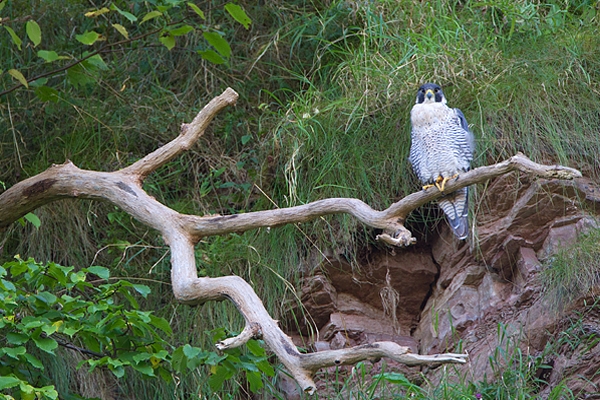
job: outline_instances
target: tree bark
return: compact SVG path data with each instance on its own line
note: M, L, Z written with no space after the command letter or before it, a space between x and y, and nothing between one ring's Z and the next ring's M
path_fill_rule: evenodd
M374 210L362 201L348 198L330 198L295 207L223 216L202 216L180 214L160 203L142 189L141 184L148 175L192 146L204 132L210 122L224 108L234 104L239 96L230 87L219 96L210 101L189 124L183 124L178 137L126 168L112 172L89 171L80 169L69 161L60 165L53 165L44 172L16 184L0 195L0 231L29 212L43 205L62 198L76 198L106 201L119 207L141 222L159 231L171 250L173 296L179 301L189 304L228 299L233 302L246 321L246 327L240 335L224 340L216 345L220 350L242 345L254 337L261 337L269 348L273 351L305 392L314 394L315 384L312 377L318 369L329 366L355 363L362 360L388 357L409 365L436 363L466 363L466 354L419 355L410 353L410 349L391 342L381 342L344 349L305 354L299 352L291 340L271 317L250 285L238 276L198 277L193 247L202 237L312 220L322 215L348 213L367 225L384 230L378 239L395 246L408 246L416 241L402 223L412 210L443 195L435 188L411 194L382 211ZM571 179L582 175L578 171L564 166L546 166L535 163L520 153L506 161L472 170L447 183L447 192L490 179L516 170L546 178Z

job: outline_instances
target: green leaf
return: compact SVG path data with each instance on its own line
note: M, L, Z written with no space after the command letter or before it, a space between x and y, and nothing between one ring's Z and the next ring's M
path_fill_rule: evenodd
M49 336L58 331L59 327L58 325L53 324L51 325L45 325L41 327L42 331L47 335Z
M180 373L184 372L183 370L187 363L186 361L187 361L183 351L183 347L179 347L174 351L172 355L171 364L176 373Z
M143 364L139 365L137 364L133 364L132 367L136 370L147 376L155 376L154 371L151 365L147 364Z
M8 356L14 359L18 360L18 356L26 354L26 348L22 346L17 346L19 347L10 348L12 347L6 347L2 348L3 352Z
M59 327L59 331L64 334L69 335L67 336L73 337L74 334L81 330L81 328L74 328L66 326L64 324Z
M29 20L26 24L26 32L29 38L33 43L35 48L36 47L41 43L41 30L37 22L33 20Z
M145 298L151 293L151 289L148 286L139 284L133 284L133 288Z
M219 54L212 50L207 50L205 51L198 51L202 58L214 64L223 64L226 62L225 61Z
M215 366L222 362L224 360L228 358L229 356L228 354L218 355L217 353L213 352L209 352L205 357L205 363L209 365L213 365Z
M227 368L223 366L217 366L216 371L209 377L208 382L210 387L213 391L217 391L221 389L225 380L230 378L234 375L234 371Z
M110 271L108 268L100 266L92 266L85 269L88 272L98 276L99 277L103 279L108 279L110 276Z
M187 4L202 20L206 20L204 12L196 5L194 3L188 2Z
M30 336L20 333L14 332L10 332L6 334L6 336L7 342L14 345L20 345L25 343L29 340Z
M154 316L155 315L150 315L150 321L151 325L157 328L170 335L173 333L171 328L167 320L163 318Z
M252 135L243 135L241 139L242 145L244 145L249 142L252 138Z
M145 352L143 353L138 353L134 355L133 354L132 360L136 362L134 363L140 363L138 362L149 360L152 356L153 355Z
M166 383L170 383L173 382L173 377L169 371L162 367L158 367L158 372L160 376Z
M188 25L182 25L184 26L170 30L169 31L170 35L175 36L175 37L184 35L194 30L194 28L192 26Z
M201 349L196 347L192 347L191 345L187 344L183 346L183 354L189 359L193 358L197 356L201 353Z
M6 290L14 292L16 291L16 289L15 285L11 282L4 279L0 279L0 284L2 284Z
M263 386L263 384L260 372L250 371L246 371L246 378L248 382L250 385L250 389L253 393L257 393Z
M96 54L83 62L82 65L91 70L99 69L104 70L108 70L108 66L107 65L99 54Z
M96 352L100 352L101 349L101 345L97 337L95 337L91 335L82 335L82 339L86 348L92 351Z
M58 346L57 342L53 339L52 338L48 338L38 337L37 340L34 336L33 338L34 342L38 348L42 350L51 354L54 354L54 351Z
M27 381L22 381L19 386L20 392L20 398L23 400L35 400L36 398L35 392L35 388L31 385L26 382Z
M31 223L34 227L39 229L40 225L41 227L41 222L39 218L34 214L33 213L29 213L25 215L24 218Z
M215 48L220 54L226 58L229 58L231 54L231 48L228 42L219 34L215 32L204 32L203 35L207 42Z
M7 26L4 26L5 28L9 33L12 39L13 43L17 46L19 50L22 50L21 44L22 46L22 41L16 34L13 29Z
M82 271L78 271L78 272L70 274L70 278L71 282L75 283L80 282L84 282L86 279L86 274Z
M7 0L4 0L0 1L0 11L2 11L2 10L5 6L7 4Z
M409 384L407 385L412 385L412 383L406 378L404 374L400 373L392 372L387 372L379 374L374 376L376 377L381 379L381 378L393 384L400 384L404 386L404 385Z
M173 36L169 35L167 36L161 36L159 39L160 42L170 51L175 45L175 39Z
M162 15L163 14L159 11L155 10L150 12L145 15L140 23L141 24L142 24L147 21L158 17Z
M48 78L42 77L43 78L39 78L34 81L29 82L29 85L32 87L37 88L43 86L48 82Z
M262 360L256 363L256 365L260 371L267 375L271 377L275 376L275 371L272 365L265 359Z
M86 17L90 18L94 18L96 17L104 14L110 12L110 11L108 8L104 7L103 8L88 12L84 14Z
M52 305L57 302L57 297L51 293L47 292L41 292L33 296L38 299L44 303L48 305Z
M13 278L17 277L21 274L29 269L28 265L26 263L22 262L15 262L11 264L10 271Z
M251 20L240 6L232 3L227 3L225 6L225 10L238 22L242 24L247 30L251 24Z
M13 387L18 386L21 382L21 380L13 376L0 376L0 390L2 390Z
M24 356L28 363L32 366L38 369L43 370L44 370L44 367L42 363L39 359L32 355L28 353L27 352Z
M11 69L7 71L9 75L13 76L16 79L24 86L28 88L30 88L26 79L23 75L22 73L15 69Z
M42 58L47 62L51 62L55 61L59 59L59 54L54 51L41 50L37 52L38 57Z
M37 317L31 316L27 316L23 318L21 322L23 327L27 329L36 328L42 326L45 322L39 318Z
M57 282L64 286L67 285L67 277L70 271L74 270L74 267L64 267L60 265L53 263L49 263L48 266L47 274L57 280ZM53 90L57 93L54 89L50 88L46 88L52 90Z
M53 385L49 385L38 389L43 395L43 398L47 398L51 400L57 400L58 398L58 393ZM37 397L37 392L36 395Z
M266 355L266 351L264 349L257 340L249 340L246 344L251 353L255 356L261 357Z
M127 31L125 27L119 24L112 24L113 27L123 36L127 39L129 39L128 31Z
M131 22L133 22L137 21L137 17L130 13L125 11L120 10L116 5L112 4L111 4L110 8L112 9L110 10L116 11L122 15L126 18Z
M122 378L125 374L125 370L123 366L123 363L118 360L109 358L108 361L108 366L112 373L118 378Z
M81 34L75 36L78 41L85 45L91 45L100 39L101 35L94 31L86 31L85 33Z

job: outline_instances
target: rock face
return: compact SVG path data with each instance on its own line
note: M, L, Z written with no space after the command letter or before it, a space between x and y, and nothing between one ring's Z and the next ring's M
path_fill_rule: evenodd
M530 180L516 174L508 174L492 182L478 197L474 213L476 221L476 235L469 243L457 242L447 226L425 246L400 250L382 249L372 252L367 261L355 267L344 261L324 262L315 269L317 273L303 281L301 297L319 335L315 349L338 348L381 340L392 340L424 355L457 350L458 345L470 354L469 374L473 380L493 377L497 370L490 359L495 348L521 348L524 354L542 357L546 345L576 310L583 312L593 303L593 299L583 300L561 314L551 308L544 297L537 276L543 267L541 263L562 247L573 244L580 234L598 226L593 209L600 199L600 189L590 181L583 179L576 181ZM596 373L600 364L600 344L596 343L592 348L565 348L564 354L544 362L553 368L540 371L548 385L540 389L542 394L567 377L579 377L568 381L571 388L587 393L600 385L600 376ZM596 307L585 329L600 336L600 318Z

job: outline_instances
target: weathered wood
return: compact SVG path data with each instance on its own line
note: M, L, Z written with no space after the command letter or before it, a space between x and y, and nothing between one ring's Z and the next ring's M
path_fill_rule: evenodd
M198 216L181 214L161 204L142 189L141 184L148 175L192 146L203 133L216 114L226 107L235 103L239 95L231 89L227 89L201 110L191 123L182 125L181 134L175 139L126 168L112 172L89 171L80 169L69 161L61 165L53 165L44 172L16 184L0 195L0 230L42 205L64 198L76 198L106 201L119 207L139 221L159 231L171 250L173 296L180 302L191 304L222 300L231 300L246 320L246 327L241 334L217 344L221 349L244 345L250 338L260 336L281 361L305 392L312 393L316 390L312 375L321 367L355 363L362 360L388 357L409 365L436 363L464 363L467 355L459 354L419 355L410 353L410 349L391 342L381 342L344 349L305 354L299 352L291 340L271 317L250 285L240 277L230 276L214 278L197 276L194 246L201 237L275 226L312 220L323 215L345 213L350 214L366 225L384 230L377 238L395 246L408 246L416 241L402 223L412 210L443 195L435 188L411 194L382 211L377 211L358 199L342 198L330 198L295 207L223 216ZM545 166L533 162L520 153L504 162L475 169L446 184L447 192L484 181L517 170L544 178L570 179L581 176L579 171L561 166Z

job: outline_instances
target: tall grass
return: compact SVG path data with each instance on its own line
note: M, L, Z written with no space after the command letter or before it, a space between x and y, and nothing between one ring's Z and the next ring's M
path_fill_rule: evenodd
M560 311L571 306L574 300L593 294L593 290L600 284L600 230L593 230L582 236L575 244L559 250L546 261L540 279L545 289L545 295L551 305L555 310Z

